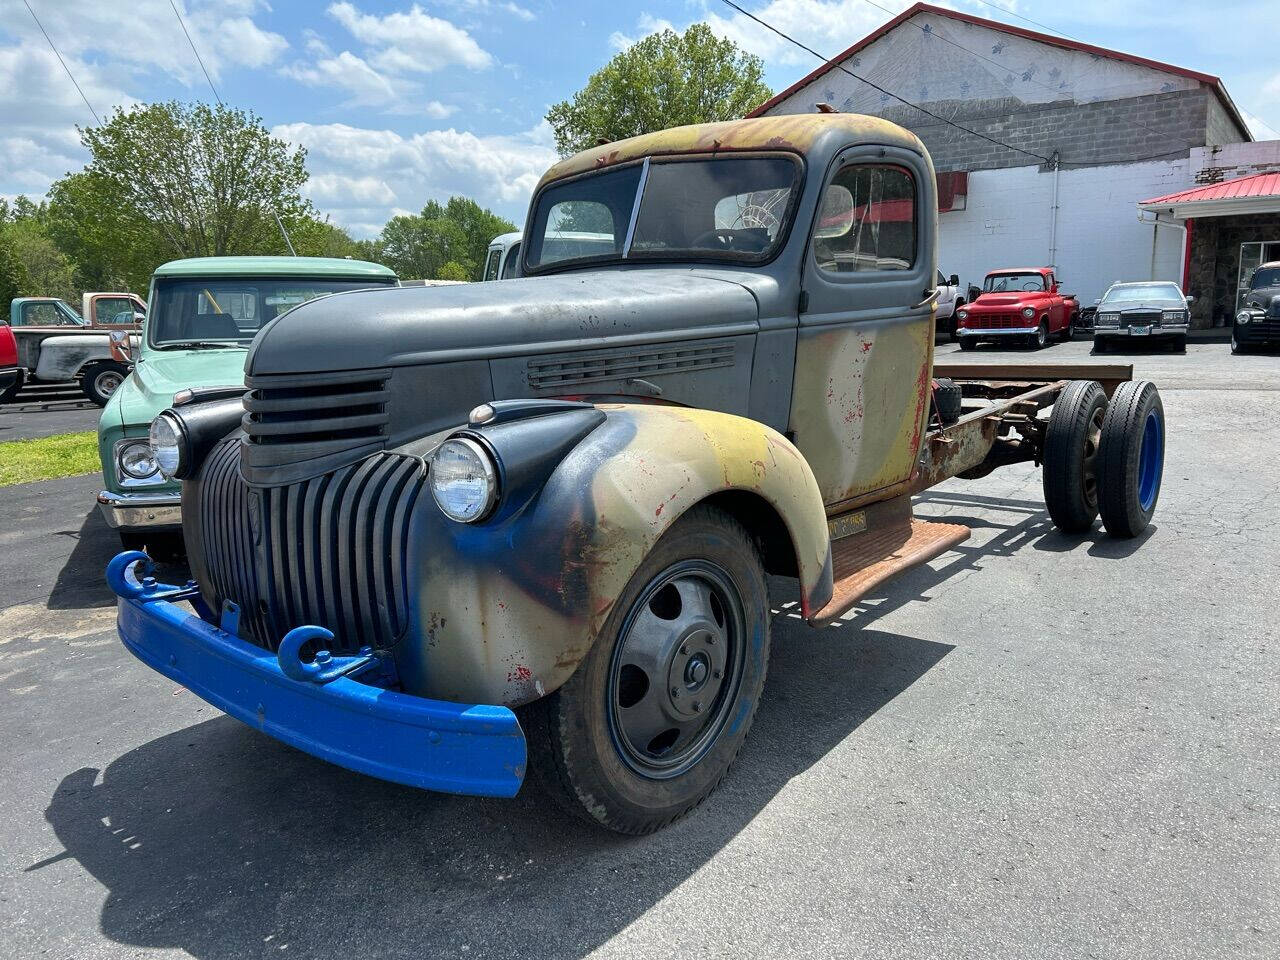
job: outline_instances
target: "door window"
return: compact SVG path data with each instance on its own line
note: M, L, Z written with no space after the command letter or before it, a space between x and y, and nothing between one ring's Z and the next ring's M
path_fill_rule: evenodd
M814 235L814 254L818 267L828 273L903 271L911 269L916 260L916 187L911 174L902 167L874 164L850 164L839 171L824 191Z
M94 321L99 324L132 324L135 305L131 298L125 297L99 297L94 302Z
M482 279L484 281L492 281L498 279L499 263L501 258L502 252L500 248L494 248L489 251Z
M518 276L518 268L520 257L521 242L517 241L511 245L507 252L505 261L501 270L501 279L512 278Z
M24 304L21 313L21 325L32 326L50 326L73 325L73 321L65 314L57 308L56 303L42 302Z

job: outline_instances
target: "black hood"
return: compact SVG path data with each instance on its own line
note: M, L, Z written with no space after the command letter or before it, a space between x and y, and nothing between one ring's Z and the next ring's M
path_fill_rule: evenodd
M606 270L433 287L404 287L341 293L301 304L267 325L255 340L246 361L246 374L253 376L406 366L472 359L491 359L669 339L676 332L682 340L753 332L760 317L755 297L743 285L710 269L655 268Z

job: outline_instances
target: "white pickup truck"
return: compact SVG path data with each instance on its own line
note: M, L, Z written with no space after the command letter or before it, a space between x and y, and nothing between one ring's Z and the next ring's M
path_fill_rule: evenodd
M955 310L966 302L960 284L958 275L945 276L938 270L936 282L939 293L936 303L936 322L935 335L945 336L952 341L957 340Z

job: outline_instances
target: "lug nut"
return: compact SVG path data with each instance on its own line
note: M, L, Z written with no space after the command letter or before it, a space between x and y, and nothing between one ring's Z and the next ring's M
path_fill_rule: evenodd
M693 704L693 708L695 712L701 712L702 708L702 705L700 701L695 701Z
M678 688L673 687L671 691L671 696L677 700L680 696L680 692Z
M718 669L713 672L713 677L718 680L722 678L722 671Z

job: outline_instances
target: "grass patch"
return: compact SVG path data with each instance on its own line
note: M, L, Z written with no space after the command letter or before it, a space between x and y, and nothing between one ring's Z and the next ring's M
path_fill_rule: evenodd
M93 473L100 470L96 430L38 438L0 442L0 487L53 478Z

